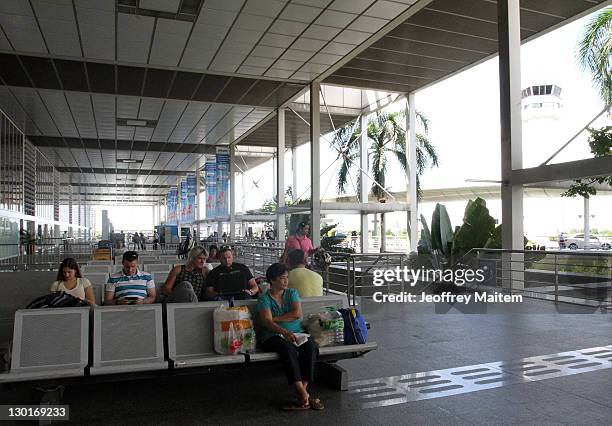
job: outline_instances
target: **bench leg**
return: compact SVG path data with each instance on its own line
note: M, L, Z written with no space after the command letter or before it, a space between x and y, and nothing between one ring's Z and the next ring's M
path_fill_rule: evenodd
M51 388L37 388L42 392L42 396L40 402L40 406L49 406L60 405L63 395L65 388L63 385L59 385L59 386ZM39 425L50 425L53 420L47 419L39 419Z
M344 391L348 390L348 372L346 370L335 363L327 362L317 362L317 379L325 383L329 386L337 390Z

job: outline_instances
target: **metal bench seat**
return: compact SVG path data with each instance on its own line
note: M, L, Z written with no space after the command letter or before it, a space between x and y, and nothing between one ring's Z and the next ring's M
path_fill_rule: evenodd
M11 357L11 368L9 373L0 375L0 382L13 382L84 376L84 372L88 362L89 308L85 307L72 308L31 310L18 310L15 315L13 347Z
M153 358L149 359L127 360L121 360L100 362L95 366L90 367L90 373L92 376L97 375L131 373L147 371L162 370L168 369L168 363L165 361L158 358Z
M171 361L173 364L174 368L201 367L207 367L237 364L245 364L245 356L241 354L235 355L220 355L215 353L215 354L185 355L175 355Z
M364 344L344 345L328 346L323 347L319 349L319 355L321 356L342 354L355 353L362 353L369 352L378 348L377 342L367 342Z
M90 375L98 375L131 372L166 369L167 363L164 358L163 341L162 308L160 304L142 305L102 306L94 309L93 348L93 364L90 369Z
M242 364L246 361L244 355L221 355L214 352L213 320L214 310L220 306L228 306L226 302L200 302L198 303L187 303L167 304L166 309L168 340L168 355L170 363L176 368L204 366L213 366L233 364Z

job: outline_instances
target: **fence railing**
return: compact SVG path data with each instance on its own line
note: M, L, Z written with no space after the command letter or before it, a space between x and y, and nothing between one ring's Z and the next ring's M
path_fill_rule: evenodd
M471 286L486 289L491 289L512 293L520 293L525 296L555 301L600 306L612 307L612 253L607 252L545 251L513 250L476 248L467 253L455 267L487 270L485 281Z
M375 279L375 270L392 270L398 267L402 269L407 266L408 256L402 253L358 254L336 253L331 252L332 263L323 269L314 264L314 268L324 277L324 284L328 292L336 292L345 293L350 305L356 305L358 299L372 298L375 292L386 294L399 293L405 291L404 282L387 281L383 284L377 283Z
M249 267L254 275L258 275L265 276L266 270L271 264L279 261L284 251L284 241L279 241L270 240L257 243L247 242L234 242L232 245L234 249L234 254L237 262L243 263Z
M62 260L68 257L72 257L79 262L85 262L91 259L92 249L97 246L89 242L72 242L67 240L59 244L0 244L0 253L2 253L0 260L0 269L5 270L16 270L40 268L51 269L55 268L60 264Z

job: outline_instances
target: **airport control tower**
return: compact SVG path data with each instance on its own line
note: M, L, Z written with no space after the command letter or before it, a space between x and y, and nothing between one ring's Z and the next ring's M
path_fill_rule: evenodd
M522 90L523 149L523 167L531 167L539 165L544 161L564 142L560 130L559 122L563 117L563 104L561 96L562 88L554 84L546 84L542 85L532 85Z

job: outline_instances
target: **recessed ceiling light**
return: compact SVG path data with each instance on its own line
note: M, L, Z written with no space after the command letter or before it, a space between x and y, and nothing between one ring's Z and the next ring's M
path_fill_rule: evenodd
M143 161L144 160L134 159L128 158L130 159L117 159L117 162L124 163L130 163L128 164L137 163L142 163Z

